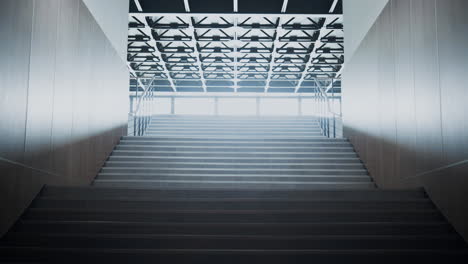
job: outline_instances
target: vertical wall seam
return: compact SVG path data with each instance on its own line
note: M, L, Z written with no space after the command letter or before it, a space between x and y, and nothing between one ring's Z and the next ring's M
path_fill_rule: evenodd
M396 91L397 90L396 79L397 70L395 57L396 53L396 49L395 48L396 44L395 33L395 17L394 19L395 13L395 0L390 0L390 17L392 40L391 44L393 69L393 80L392 84L393 88L393 115L394 137L394 146L399 146L398 141L398 134L397 115L398 99ZM394 163L393 166L394 168L392 178L392 184L397 177L397 167L399 168L399 165L397 166L398 159L398 148L396 147L393 152Z
M28 71L27 75L27 79L26 100L25 119L23 147L23 162L25 162L26 158L27 141L28 129L29 107L30 109L29 103L29 99L31 76L31 61L33 45L34 32L35 18L36 14L35 9L36 1L34 0L32 2L32 18L31 23L30 44L30 48L28 66L27 71Z
M447 159L446 151L445 153L444 136L443 110L442 89L441 80L440 59L439 27L438 26L438 1L434 0L434 4L435 6L434 10L435 20L435 28L437 52L436 57L437 70L437 74L438 82L437 82L439 93L439 106L440 124L441 146L442 155L444 158L444 164Z
M54 148L54 136L53 130L54 132L55 100L55 95L57 68L57 55L58 51L57 48L59 36L59 18L61 13L62 1L59 1L58 4L56 17L55 30L55 41L54 46L55 44L54 58L53 63L54 63L53 67L54 71L53 70L52 91L52 113L51 117L50 136L50 143L49 150L52 152ZM54 159L52 159L52 164L54 161Z
M416 76L415 53L415 44L413 31L414 31L413 27L414 19L413 10L413 6L414 0L410 0L410 10L409 15L410 21L409 25L410 37L410 47L411 57L410 55L411 60L412 72L411 72L413 87L412 86L413 100L413 114L414 112L413 119L413 135L416 135L416 136L412 138L414 146L413 147L417 146L417 134L418 130L417 115L417 108L416 85ZM410 173L416 173L418 170L418 164L415 156L414 158L415 166L414 171Z

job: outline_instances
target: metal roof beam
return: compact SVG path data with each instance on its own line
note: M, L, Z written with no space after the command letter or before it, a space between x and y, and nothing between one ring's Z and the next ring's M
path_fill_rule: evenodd
M337 5L339 0L334 0L331 7L329 11L329 13L333 13Z
M184 7L186 12L190 12L190 9L189 0L184 0Z
M285 13L287 9L288 1L289 0L283 0L283 5L282 6L281 13Z
M141 5L139 1L140 0L133 0L139 12L142 12L143 10Z

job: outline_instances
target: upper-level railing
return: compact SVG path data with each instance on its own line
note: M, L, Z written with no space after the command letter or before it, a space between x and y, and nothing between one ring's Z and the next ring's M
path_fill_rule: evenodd
M139 96L137 86L137 98L136 106L132 108L129 114L129 135L139 136L143 136L151 120L153 101L152 84L156 78L155 75L145 87L138 79L137 83L144 88L143 92Z
M332 138L338 138L342 137L342 125L341 102L341 96L334 94L333 79L310 79L316 83L316 88L313 94L305 97L301 96L297 97L298 99L307 98L311 98L314 100L313 105L313 113L317 116L323 135ZM137 79L138 86L143 87L143 92L138 92L139 88L131 101L132 106L129 115L128 135L143 136L151 120L155 104L154 94L151 88L155 78L154 76L148 83L144 84ZM298 115L302 115L302 111L299 111ZM175 107L171 104L171 109ZM173 104L174 99L170 102ZM257 99L257 104L260 102ZM257 112L259 108L257 105ZM254 96L253 98L258 98Z
M317 116L321 128L324 135L330 138L338 138L342 137L342 124L341 101L341 97L336 97L333 95L330 99L328 92L329 89L333 89L333 79L318 79L314 78L313 80L316 84L315 97L314 95ZM324 86L321 82L329 83L328 87L324 89ZM339 113L335 112L335 107L338 102Z

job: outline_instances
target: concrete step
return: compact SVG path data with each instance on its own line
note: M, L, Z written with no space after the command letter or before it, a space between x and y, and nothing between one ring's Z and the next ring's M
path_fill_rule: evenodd
M99 173L97 179L102 180L148 180L165 181L169 180L180 181L223 181L221 180L230 181L252 181L256 182L260 181L271 182L342 182L371 182L371 178L368 176L362 176L344 175L338 176L332 175L320 176L308 176L286 175L268 176L270 175L225 175L207 175L199 174L195 175L193 174L187 175L181 174L133 174Z
M323 250L289 250L285 249L257 250L242 250L228 249L222 250L208 249L100 249L25 247L1 247L0 252L1 258L7 261L13 259L30 260L36 258L47 262L62 263L108 263L208 263L224 263L228 264L239 263L258 263L262 264L293 263L328 263L332 264L345 263L380 263L384 264L405 263L414 263L419 261L425 263L465 263L468 253L464 250L404 249L389 249Z
M161 137L184 138L188 138L186 137L195 138L221 138L244 139L250 139L254 138L263 139L281 139L286 136L292 139L319 139L324 137L323 135L319 134L288 135L284 135L283 133L272 134L266 135L267 134L253 133L248 134L234 133L227 134L225 133L214 133L210 134L202 133L197 134L191 133L186 133L182 134L176 133L149 133L144 136L157 137Z
M331 142L335 143L340 142L350 142L344 138L330 138L324 137L304 139L284 138L277 138L273 139L265 138L240 138L238 139L230 137L228 138L189 138L191 137L183 138L178 137L176 138L169 137L135 136L123 136L121 140L144 141L172 142L182 141L185 142L235 142L244 143L248 142L257 143L265 143L269 142L272 143L320 143Z
M162 222L181 223L185 222L208 223L285 223L329 223L352 222L418 222L427 221L432 222L441 221L445 221L444 217L436 210L356 210L352 209L344 210L235 210L148 210L97 209L95 210L89 209L73 209L67 208L53 209L31 208L24 213L23 218L27 220L82 221L113 221L136 222Z
M288 169L268 168L247 169L241 168L180 168L176 167L170 168L168 167L152 168L130 167L106 166L100 170L104 173L139 173L162 174L168 173L189 174L246 174L273 175L280 175L284 174L291 175L337 175L368 175L367 170L363 169L311 169L313 168L296 169L286 168Z
M179 130L175 129L171 130L156 130L148 129L145 133L145 135L152 136L169 136L173 137L180 136L189 136L193 137L202 136L206 137L217 136L222 136L220 137L229 136L238 137L242 136L247 137L290 137L323 137L320 131L297 131L299 132L291 131L234 131L230 130L222 131L206 130L208 131L196 130Z
M153 120L166 119L181 119L198 120L202 119L217 120L239 120L237 119L244 120L315 120L318 118L314 116L286 116L282 115L260 116L253 116L231 115L222 116L204 115L153 115L152 118Z
M146 150L142 151L138 150L125 150L117 149L112 152L112 157L122 156L143 157L163 156L167 157L188 158L244 158L287 159L302 159L306 158L310 159L325 158L323 159L353 158L357 158L357 154L353 151L341 152L274 152L250 150L241 152L241 151L232 150L228 151L193 151L189 150L179 151L172 151Z
M353 152L354 154L354 149L351 147L312 147L276 147L278 146L270 147L260 147L238 146L224 146L220 147L216 146L161 146L135 145L117 145L115 149L118 150L150 151L193 151L200 152L204 151L227 152L266 152L273 153L282 152L280 153L289 152L299 153L330 152Z
M148 128L155 129L169 129L173 128L182 129L200 128L201 129L229 129L233 130L254 129L265 130L274 129L289 130L287 129L296 130L308 130L321 129L320 125L316 123L281 123L277 124L269 123L235 123L195 122L191 123L183 122L154 122L149 124Z
M224 132L228 131L251 132L286 132L284 133L293 132L317 132L321 131L321 127L317 125L300 126L293 124L267 125L260 125L226 124L184 124L157 124L153 123L148 125L148 130L155 130L168 131L172 130L179 131L215 131Z
M186 141L161 141L125 140L121 140L119 144L122 145L135 145L158 146L168 147L171 146L188 146L209 147L213 146L220 147L234 146L239 147L308 147L312 148L317 147L352 147L350 143L346 142L340 142L300 143L293 143L289 142L279 143L266 142L262 143L252 142L210 142L204 141L200 142Z
M213 146L220 147L226 146L245 147L301 147L303 148L308 147L312 148L317 147L353 147L349 142L315 142L307 143L301 142L297 143L289 142L251 142L227 141L223 142L217 141L212 142L208 141L195 142L193 141L155 141L147 140L149 141L137 140L121 140L119 144L122 145L135 145L158 146L163 146L167 147L172 146L190 146L209 147Z
M310 192L311 191L289 191L267 190L258 191L256 190L206 190L182 189L176 190L152 189L113 188L84 186L80 187L50 186L45 186L41 193L41 197L51 197L65 199L107 199L111 198L126 199L151 199L155 200L170 199L199 199L203 198L218 199L273 199L319 201L333 200L348 201L410 201L415 200L428 199L426 194L422 189L408 190L383 190L379 189L365 190L326 190Z
M434 206L429 200L413 201L394 201L390 202L372 201L305 201L283 200L265 200L261 201L244 199L245 200L229 199L225 199L220 201L211 199L183 200L171 200L151 201L138 199L130 200L123 199L119 200L111 199L89 199L83 200L67 199L39 198L34 201L30 208L44 208L57 209L61 208L74 209L78 209L83 208L95 210L99 209L146 210L247 210L303 210L307 209L320 210L348 210L352 208L356 210L424 210L435 210Z
M160 155L158 156L131 156L111 155L108 160L115 162L145 162L160 163L169 162L200 163L271 163L278 163L301 164L303 163L308 164L328 164L332 163L345 164L361 164L361 160L356 157L352 158L312 158L274 157L254 157L250 158L240 157L228 157L228 158L220 156L214 157L196 157L195 155L192 157L177 157Z
M165 117L152 117L151 121L152 123L165 122L170 122L174 123L176 122L183 123L181 122L202 123L210 123L208 122L217 123L239 123L243 124L250 123L260 124L269 123L273 124L290 123L299 123L318 124L318 120L313 118L306 118L284 117L279 118L271 117L228 117L224 116L225 117L171 117L167 118Z
M281 250L288 249L292 250L319 249L327 250L348 249L417 249L464 249L465 243L458 235L418 236L247 236L207 235L173 235L111 234L31 234L13 233L6 236L4 241L1 245L9 246L34 247L45 245L56 248L90 248L95 249L99 248L130 249L246 249L254 250L263 249L276 249Z
M426 221L418 222L371 222L367 223L363 222L333 223L231 223L171 223L125 222L109 221L105 222L89 221L61 221L21 220L15 227L15 233L44 234L58 234L62 233L71 234L171 234L200 235L239 235L246 236L250 235L283 236L299 235L308 236L321 236L325 235L346 236L363 236L372 235L393 236L410 235L414 236L429 235L439 235L454 234L454 230L448 223L439 221L433 222Z
M128 179L124 180L118 179L97 179L93 182L93 186L117 187L140 188L155 188L178 189L182 188L205 189L216 189L220 190L239 189L265 190L269 189L274 190L327 190L334 189L338 190L347 189L364 189L375 188L375 185L371 182L349 182L347 181L341 182L323 181L325 182L283 181L231 181L221 180L217 181L213 180L208 181L208 180L199 181L195 180L138 180Z
M304 163L294 162L296 163L278 161L274 163L268 162L254 163L228 162L230 163L218 162L182 162L176 161L172 162L166 161L159 162L147 161L133 161L129 162L119 161L107 161L104 167L119 167L130 168L134 167L141 168L152 168L167 169L171 168L182 169L187 169L191 168L198 169L240 169L244 170L253 169L278 169L285 170L292 169L296 170L303 169L337 169L344 170L348 169L353 170L365 169L362 163L358 162L352 163Z

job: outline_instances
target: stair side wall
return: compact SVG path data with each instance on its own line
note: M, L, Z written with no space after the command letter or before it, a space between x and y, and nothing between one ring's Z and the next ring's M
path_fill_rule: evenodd
M0 3L0 32L2 39L0 74L0 234L5 232L35 197L44 184L77 185L86 185L91 182L112 150L126 130L128 95L128 71L125 63L103 32L82 0L5 0Z
M343 104L345 136L349 138L377 184L380 188L395 189L423 186L431 198L462 235L468 240L468 89L466 89L466 76L468 72L468 32L466 27L468 20L465 11L468 7L468 2L463 0L391 0L387 5L346 67L343 77Z

